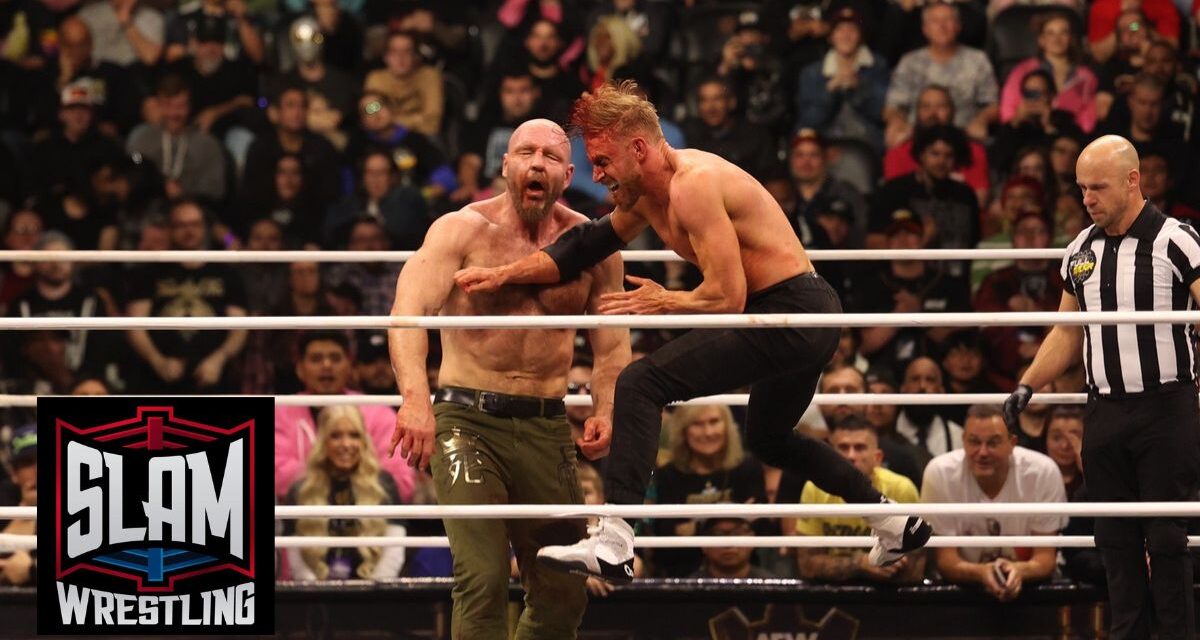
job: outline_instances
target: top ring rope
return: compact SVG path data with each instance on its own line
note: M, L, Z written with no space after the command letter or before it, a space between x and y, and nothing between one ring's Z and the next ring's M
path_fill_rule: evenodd
M875 326L928 327L1023 326L1138 324L1142 325L1200 323L1200 311L1089 312L919 313L805 314L731 314L500 316L228 316L206 317L34 317L0 318L0 330L106 329L111 330L146 329L150 330L183 329L221 330L242 329L358 329L383 328L434 329L558 329L631 328L686 329L707 328L832 327L871 327Z
M414 251L239 251L215 250L189 251L73 250L0 250L0 262L42 262L59 261L99 263L168 263L191 262L226 263L266 263L321 262L340 263L405 262L413 255ZM1062 259L1065 249L1008 249L835 250L807 250L808 257L816 261L948 260ZM680 262L684 260L674 252L667 250L626 250L621 252L623 259L630 262Z
M872 405L949 405L1002 404L1009 394L1001 393L884 394L848 393L844 394L815 394L811 404L832 406L837 405L859 406ZM298 394L273 396L276 406L322 407L329 406L398 406L404 401L401 395L379 395L351 394L331 395ZM744 406L748 404L749 394L718 394L672 404L683 405L727 405ZM1033 404L1083 404L1087 399L1086 393L1039 393L1034 396ZM38 398L50 396L0 394L0 407L36 407ZM572 394L562 398L567 406L592 406L592 396ZM155 396L113 395L108 397L146 398ZM244 397L237 395L207 395L211 398Z

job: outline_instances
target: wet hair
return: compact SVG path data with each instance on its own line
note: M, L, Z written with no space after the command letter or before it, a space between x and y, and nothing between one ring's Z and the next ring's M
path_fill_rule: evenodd
M657 113L653 104L639 95L636 81L624 80L618 84L606 83L593 92L584 93L574 104L570 119L571 133L587 137L608 133L620 136L643 134L655 143L663 137Z

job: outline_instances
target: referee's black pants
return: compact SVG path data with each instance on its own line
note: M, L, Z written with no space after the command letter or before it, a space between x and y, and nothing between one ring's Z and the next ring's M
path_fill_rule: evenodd
M1083 465L1086 486L1093 501L1186 501L1195 499L1200 477L1200 406L1193 382L1168 384L1160 390L1117 397L1092 395L1087 405L1083 443ZM1115 640L1151 638L1152 618L1157 618L1158 638L1193 640L1195 631L1192 561L1187 551L1187 522L1180 518L1104 518L1096 518L1095 537L1107 574L1112 620L1110 637Z
M612 447L605 480L606 499L615 504L642 504L654 467L664 406L671 402L725 392L750 384L746 431L746 446L763 463L789 470L850 503L877 503L883 498L862 473L824 442L797 433L794 429L813 396L822 370L836 350L841 331L836 328L739 328L735 329L694 329L662 346L652 354L626 367L619 376L615 388ZM818 275L811 273L796 276L748 296L746 313L842 313L837 293Z

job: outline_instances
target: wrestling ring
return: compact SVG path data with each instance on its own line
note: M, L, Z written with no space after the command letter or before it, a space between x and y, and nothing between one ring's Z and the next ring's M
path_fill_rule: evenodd
M438 329L480 328L507 329L624 327L634 329L675 329L742 327L961 327L1110 324L1200 323L1200 311L1163 312L1075 312L816 314L751 314L647 316L399 316L139 318L0 318L0 330L90 329L94 330L163 329L228 330L415 328ZM633 518L804 517L910 514L923 515L1053 515L1101 517L1155 517L1200 518L1200 502L1112 503L1069 503L825 505L786 504L622 505L323 506L275 506L275 518L388 518L411 519L466 518L574 518L605 515ZM143 263L196 262L248 263L405 261L414 252L286 251L0 251L0 261L12 262ZM640 536L635 545L641 548L711 547L829 548L834 547L871 547L871 538L854 536ZM826 261L1062 259L1063 249L967 249L945 250L809 251L814 262ZM942 405L1001 404L1008 394L893 394L816 394L813 405ZM1093 547L1091 536L933 536L929 547ZM283 406L398 405L404 400L398 395L275 395L275 404ZM377 537L356 538L356 546L447 547L445 537ZM346 537L276 536L277 548L346 546ZM666 262L682 260L670 251L624 251L626 261ZM1084 393L1037 394L1034 401L1045 404L1082 404L1088 399ZM684 404L746 405L747 394L726 394L695 399ZM35 537L0 534L0 550L35 549ZM36 407L37 395L0 395L0 407ZM0 519L36 518L35 507L2 507ZM567 406L591 405L591 396L568 395ZM1189 546L1200 546L1200 536L1191 536Z

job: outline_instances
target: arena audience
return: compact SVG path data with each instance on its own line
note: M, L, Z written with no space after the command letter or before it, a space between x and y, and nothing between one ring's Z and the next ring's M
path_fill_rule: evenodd
M882 455L881 461L876 465L908 479L915 484L921 480L921 471L907 447L892 439L885 439L876 433L876 447ZM828 366L819 380L818 392L822 394L859 394L866 393L866 377L855 367L843 364ZM835 405L828 403L820 405L820 413L824 419L826 428L830 432L831 444L836 445L832 440L832 432L840 426L866 419L867 406L863 405Z
M696 91L698 117L684 123L683 132L690 145L698 149L716 154L743 168L761 181L774 171L778 163L773 142L767 128L746 121L737 111L737 98L728 81L718 77L713 77L700 82Z
M829 37L831 49L822 60L810 64L801 71L795 102L798 128L811 128L826 132L829 137L858 140L871 145L880 153L884 149L882 116L885 96L888 88L889 70L886 61L866 45L863 35L862 17L852 8L844 7L833 14Z
M913 128L911 119L920 91L929 84L938 84L948 89L955 107L955 125L964 129L975 140L986 140L988 126L998 115L998 89L992 65L982 51L960 44L958 39L962 28L958 6L954 3L933 2L924 5L922 12L922 32L928 42L927 46L907 54L901 59L892 76L886 98L887 146L893 146L905 138Z
M14 430L9 445L9 464L12 468L11 479L14 486L12 491L0 491L0 506L37 507L38 494L37 429L35 424L28 424ZM36 579L38 554L36 549L0 552L0 585L23 586L33 585ZM11 535L34 535L36 531L36 520L23 518L4 521L0 519L0 534ZM0 484L0 489L7 488Z
M865 549L839 549L797 548L797 560L800 574L803 579L836 582L860 581L904 584L917 582L924 576L925 558L923 553L912 554L889 566L879 567L869 562ZM910 479L883 467L885 456L878 435L864 418L854 416L835 423L831 428L830 443L845 459L871 480L873 486L888 498L896 502L919 503L918 490ZM800 535L827 536L870 535L870 527L863 518L847 517L825 517L821 518L801 518L794 521L794 531ZM805 484L800 499L800 504L844 504L843 500L820 489L810 481ZM785 520L783 527L785 534L789 532L789 523Z
M806 237L805 228L809 230L807 238L820 244L823 240L832 244L830 237L818 238L826 226L819 221L820 214L839 213L843 212L849 217L845 243L850 248L862 248L864 240L863 232L868 222L868 209L863 195L852 185L829 174L827 158L827 143L815 129L802 129L792 138L789 155L789 168L796 195L795 207L790 211L793 223L803 241Z
M769 571L752 563L753 549L744 547L707 547L702 550L703 560L701 567L686 577L696 579L764 579L779 577ZM755 530L747 520L740 518L711 518L701 522L697 529L697 535L714 536L744 536L755 535Z
M1024 81L1029 73L1039 69L1049 74L1055 91L1051 101L1052 108L1071 113L1077 126L1084 132L1091 132L1097 122L1095 102L1098 80L1093 70L1084 63L1082 46L1074 30L1072 18L1067 13L1050 13L1039 19L1033 29L1037 35L1038 55L1025 60L1011 69L1004 83L1000 99L1000 121L1007 123L1016 117L1025 98Z
M228 393L239 387L231 362L243 350L247 333L245 329L204 331L190 330L147 331L142 328L128 331L128 341L141 360L141 373L135 376L144 392L167 393ZM240 317L246 315L246 296L241 277L228 264L191 263L149 264L130 277L129 296L125 311L130 317L206 317L221 316ZM211 231L207 214L197 201L181 200L172 205L169 214L170 249L192 251L207 249Z
M311 451L306 458L305 474L288 490L284 503L298 505L376 505L401 504L402 500L393 476L381 468L374 443L357 408L350 406L325 407L317 414L315 436ZM314 547L287 550L293 579L302 581L394 578L400 575L406 554L403 546L330 548ZM403 536L407 532L401 523L380 518L316 518L294 520L294 529L284 533L305 536Z
M353 372L353 361L349 342L344 333L325 331L305 332L298 340L295 373L303 387L299 394L338 395L356 395L349 387ZM276 457L275 488L281 498L303 473L317 438L317 407L289 406L280 405L275 408L275 453ZM407 501L413 489L413 470L400 458L387 456L395 421L395 411L389 407L365 404L353 407L360 415L380 469L390 474L402 500Z
M153 164L161 176L164 192L169 199L185 198L202 199L213 206L223 201L228 189L225 153L221 144L213 136L192 123L192 90L180 75L168 75L160 81L152 103L157 115L155 120L133 129L127 143L127 151Z
M1042 454L1016 446L1016 437L1008 432L997 406L975 405L968 412L967 423L963 430L963 448L937 456L926 468L921 497L922 502L994 503L1017 502L1066 502L1062 479L1053 460ZM1010 601L1019 596L1023 584L1047 580L1056 570L1056 550L1052 547L1020 548L946 548L935 549L937 571L950 583L980 585L984 591L1001 601ZM1056 535L1067 525L1065 516L930 516L931 522L940 535Z
M367 75L363 91L378 94L389 101L393 123L404 128L414 130L426 136L436 136L441 128L444 108L443 83L440 70L425 64L421 57L418 39L413 33L397 32L388 37L384 56L385 68L373 71Z
M762 464L744 452L738 428L727 406L684 406L675 410L668 419L670 462L658 469L653 477L655 501L662 504L766 503L765 488ZM695 571L700 563L700 552L695 549L658 549L653 557L659 574L671 577L684 577ZM654 521L653 528L656 535L698 535L698 522L661 518Z
M1101 132L1121 133L1137 144L1144 197L1174 218L1199 221L1196 47L1191 23L1200 3L1165 0L1027 3L775 0L747 5L646 0L504 0L483 10L466 1L388 3L378 0L142 0L0 0L0 224L4 249L343 249L366 251L415 248L436 217L498 192L504 145L516 124L536 116L565 121L579 92L609 80L633 79L657 108L668 145L701 148L728 158L765 183L808 249L979 247L1060 248L1091 222L1073 172L1081 148ZM396 392L381 335L359 330L314 343L298 331L191 331L6 331L0 377L6 393L309 393ZM0 312L9 317L388 315L401 261L370 263L180 264L90 266L61 262L0 264ZM972 338L948 328L870 327L846 331L819 389L824 393L958 393L1009 388L1042 340L1046 328L985 326ZM851 313L1050 311L1059 304L1061 281L1056 260L815 262ZM731 456L745 408L705 413L716 425L679 427L700 419L681 408L669 415L655 496L658 502L799 500L804 483L741 457ZM878 468L907 476L919 487L931 457L962 448L963 406L823 405L806 416L805 425L877 443ZM1071 500L1087 498L1068 445L1081 424L1076 410L1036 403L1023 413L1008 466L1016 473L1034 448L1048 451ZM795 574L795 558L776 566L768 552L722 551L646 555L656 574L684 577L702 566L707 575L755 575L753 556L782 576ZM310 479L307 458L321 440L315 411L289 407L284 414L277 499ZM398 502L421 492L412 472L382 455L395 421L389 409L363 404L358 410L377 462L390 472ZM596 218L614 206L579 142L572 141L574 176L565 201ZM290 563L295 575L356 577L381 566L322 551ZM1033 56L1016 61L998 39L983 53L991 18L1022 34L1010 16L1038 14L1023 36ZM656 522L661 534L774 530L775 522L719 520L696 523ZM406 575L449 575L445 551L410 550ZM679 263L643 268L673 290L696 286L696 273ZM1069 578L1096 580L1098 561L1083 550L1064 553ZM945 553L951 580L971 582L984 565ZM0 444L33 413L8 406L0 411ZM1042 566L1036 553L1007 556L1027 583ZM1085 390L1078 366L1039 392ZM582 361L570 373L570 393L587 393L590 376ZM639 354L650 353L669 332L640 332ZM659 248L661 241L649 231L629 247ZM21 567L16 555L0 559L2 575ZM975 467L970 452L958 455L963 478ZM1011 598L1014 586L986 583L998 597ZM1086 519L1071 519L1069 532L1090 533ZM570 418L579 427L588 407L571 407ZM876 437L852 428L864 416ZM984 445L986 459L996 469L997 449ZM1072 12L1087 9L1085 34ZM302 352L315 348L322 353L307 365ZM442 533L414 522L422 536ZM11 483L0 494L21 499Z
M948 88L937 84L931 84L924 87L917 97L912 130L903 141L889 148L883 158L883 179L890 180L915 172L919 169L918 158L911 152L916 130L941 125L953 125L955 117L954 103ZM981 206L988 201L990 186L989 167L986 147L978 140L969 140L970 161L953 167L950 176L956 180L966 183L975 193Z
M916 404L907 406L901 411L897 419L896 432L907 440L935 456L962 448L963 427L943 416L940 406L933 404ZM937 394L946 393L942 370L932 358L920 357L911 361L906 369L900 392L908 394ZM927 466L923 483L928 481L929 473Z

